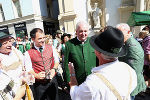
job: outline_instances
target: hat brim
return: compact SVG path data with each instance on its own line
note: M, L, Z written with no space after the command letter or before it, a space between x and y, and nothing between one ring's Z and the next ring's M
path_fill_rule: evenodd
M98 35L92 36L90 39L90 45L96 50L108 56L115 57L121 57L126 55L126 48L124 44L120 52L116 54L117 53L113 53L102 50L104 49L99 48L99 45L98 47L96 43L95 45L95 40L97 36Z
M8 38L6 37L11 37L12 34L8 34L6 35L5 35L1 37L0 38L1 39Z

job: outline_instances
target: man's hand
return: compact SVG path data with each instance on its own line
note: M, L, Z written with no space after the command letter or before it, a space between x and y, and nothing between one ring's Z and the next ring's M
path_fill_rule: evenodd
M39 72L36 76L37 79L45 79L45 72L41 71L43 72Z
M55 69L52 68L50 71L50 79L52 79L55 75L56 74Z
M69 81L70 87L71 87L75 85L78 85L75 75L75 72L73 63L69 62L68 67L69 67L70 75L70 83Z
M68 66L69 68L70 74L75 74L74 67L73 63L69 62Z
M25 95L25 91L26 89L25 85L21 85L23 86L20 86L17 90L15 97L13 100L21 100L24 95Z
M35 83L35 79L33 74L32 73L23 71L20 76L22 84L28 83L26 84L30 85L34 83Z

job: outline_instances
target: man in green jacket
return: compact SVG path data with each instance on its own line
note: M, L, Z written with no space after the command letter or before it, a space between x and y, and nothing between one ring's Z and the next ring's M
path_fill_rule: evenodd
M85 22L79 22L78 24L77 22L76 29L76 35L78 36L72 39L67 42L66 42L65 46L64 63L65 78L67 82L70 82L70 73L68 67L68 63L70 62L74 64L76 79L77 77L77 81L79 85L83 82L84 82L87 76L91 73L91 69L96 66L96 57L94 49L93 49L89 43L89 39L88 35L89 29L88 24ZM73 75L71 74L71 76L75 76Z
M123 57L120 57L119 60L125 62L131 66L135 71L137 75L137 86L133 92L131 93L132 99L133 100L134 100L134 97L139 93L145 90L146 88L145 79L144 81L143 73L144 57L144 53L143 49L140 44L132 35L130 31L130 26L129 28L128 24L122 23L120 25L119 23L116 27L122 31L124 35L124 40L127 51L127 55Z

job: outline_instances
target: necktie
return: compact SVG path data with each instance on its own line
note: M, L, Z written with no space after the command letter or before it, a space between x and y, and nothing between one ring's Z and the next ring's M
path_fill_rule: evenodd
M39 51L42 53L43 48L41 47L40 46Z

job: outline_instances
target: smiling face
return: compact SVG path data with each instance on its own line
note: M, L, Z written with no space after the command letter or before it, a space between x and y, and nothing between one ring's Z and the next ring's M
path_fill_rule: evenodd
M81 41L85 41L87 39L88 35L88 29L89 31L88 27L89 26L84 23L80 23L77 29L76 30L76 34L79 40Z
M45 38L46 40L45 35L43 32L38 31L37 33L36 31L36 35L34 39L33 37L32 39L35 44L35 46L40 47L44 46L45 42Z
M8 38L1 39L0 42L2 45L0 48L0 53L6 54L9 55L12 50L12 42L10 37L6 37Z

